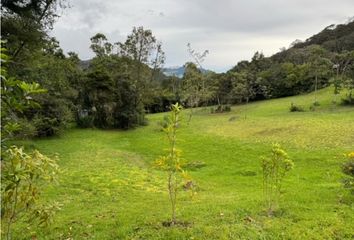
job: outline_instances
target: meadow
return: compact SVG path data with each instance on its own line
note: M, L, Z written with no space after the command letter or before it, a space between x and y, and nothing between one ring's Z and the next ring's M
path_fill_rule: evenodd
M182 226L166 227L162 223L170 218L170 207L168 199L166 173L154 168L154 160L163 154L168 143L158 124L166 113L148 115L149 125L126 131L71 128L57 137L24 141L20 142L28 149L35 148L50 156L58 155L61 171L58 183L45 189L43 197L47 201L58 201L62 208L56 215L54 221L48 228L40 230L18 228L15 233L19 239L61 239L265 239L352 239L354 235L354 212L353 197L342 186L341 164L345 161L343 154L354 151L354 108L332 104L332 88L320 90L317 97L320 104L315 111L308 110L314 98L314 93L278 99L255 102L245 105L233 106L230 113L211 114L209 107L197 109L190 123L186 122L188 110L183 111L184 119L179 128L177 145L182 151L182 157L196 166L188 170L196 186L195 193L181 189L177 204L177 218L187 224ZM279 210L271 217L266 214L262 189L261 156L268 155L273 142L280 143L296 165L285 179ZM291 102L304 106L305 112L289 112Z

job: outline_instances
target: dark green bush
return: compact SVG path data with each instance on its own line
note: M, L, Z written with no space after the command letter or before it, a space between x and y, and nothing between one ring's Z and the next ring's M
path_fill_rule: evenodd
M291 103L290 110L289 108L290 112L304 112L304 111L303 107L296 105L293 103Z
M350 94L348 97L344 98L342 98L341 103L342 101L342 105L349 105L353 106L354 104L354 99Z
M34 134L38 137L41 137L52 136L58 133L61 129L61 124L57 118L51 118L38 115L36 115L32 120L34 127L35 125L36 130L36 134Z
M316 101L312 103L312 106L316 107L321 105L320 104L318 101Z

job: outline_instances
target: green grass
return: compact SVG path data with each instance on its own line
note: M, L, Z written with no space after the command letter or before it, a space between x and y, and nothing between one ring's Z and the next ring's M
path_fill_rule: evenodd
M321 104L316 111L296 112L288 112L291 101L308 109L313 99L313 94L252 103L248 105L234 106L231 113L223 114L209 114L209 109L198 109L190 124L183 123L178 134L178 144L186 160L204 162L206 166L189 172L198 187L197 194L193 195L181 189L178 204L178 219L189 222L190 226L162 227L162 222L168 220L170 215L165 173L154 169L153 162L167 146L164 135L159 129L157 121L161 120L164 114L149 115L149 126L129 131L110 131L83 129L69 129L61 137L23 142L28 148L34 147L51 156L57 153L60 157L59 164L62 170L59 184L45 190L44 196L45 200L61 202L62 207L49 229L37 230L37 239L352 239L354 235L354 212L353 199L341 185L342 175L340 169L344 153L354 150L354 108L337 106L331 103L331 89L324 89L319 92L318 100ZM287 151L295 163L295 169L286 177L280 208L275 217L267 217L263 202L260 156L268 154L272 142L280 142ZM34 233L17 229L18 239L29 239ZM232 117L236 117L235 121L228 121Z

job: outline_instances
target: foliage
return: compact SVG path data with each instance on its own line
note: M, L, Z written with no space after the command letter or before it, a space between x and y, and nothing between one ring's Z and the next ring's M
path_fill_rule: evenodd
M22 0L6 1L1 1L1 7L2 19L1 24L3 40L6 40L8 43L7 47L9 51L9 55L15 60L25 64L33 55L33 53L41 49L48 36L47 31L51 29L58 16L58 11L66 7L66 4L64 0L36 0L26 1Z
M96 56L90 63L81 82L77 106L77 123L81 126L90 126L92 118L92 126L102 128L118 128L127 129L147 124L145 117L145 110L160 111L166 106L165 98L159 94L159 85L157 81L160 69L164 61L164 55L161 45L152 34L151 30L144 30L144 27L134 28L132 32L127 38L126 41L113 44L109 42L105 35L99 33L91 38L91 49L95 52ZM118 48L118 54L113 53L114 48Z
M87 71L86 76L82 83L81 90L79 96L77 121L80 126L85 126L90 127L92 118L92 125L99 128L119 128L126 129L145 124L144 111L144 106L142 102L137 103L136 101L140 93L134 84L130 72L131 60L112 56L105 58L95 58ZM87 122L86 125L81 123Z
M279 144L273 144L271 151L270 157L262 157L263 182L263 188L268 214L271 215L278 207L281 194L281 189L283 182L283 180L287 173L292 169L294 165L293 161L289 159L287 153L283 150Z
M12 146L3 153L3 158L1 162L1 167L2 171L1 180L2 210L1 209L2 229L3 238L10 239L12 238L12 226L17 223L23 220L27 220L29 225L34 225L36 219L39 225L48 224L51 220L54 210L57 210L58 205L56 203L46 206L39 204L39 198L43 187L54 180L58 171L58 166L55 161L43 155L36 150L31 154L26 154L23 149L16 146Z
M202 99L203 79L203 75L199 69L198 69L197 65L191 62L189 62L185 64L185 72L183 76L182 83L182 87L183 91L182 92L183 96L182 98L183 100L190 109L190 113L188 121L189 123L193 115L193 108L198 107Z
M37 219L39 225L47 224L51 219L54 212L58 207L57 203L46 206L38 203L42 186L47 182L52 181L56 176L58 169L55 161L43 155L39 152L35 151L31 154L26 154L23 149L15 146L8 148L6 140L12 140L21 133L23 138L27 130L31 128L27 120L24 116L24 112L30 109L39 108L40 106L33 98L34 95L46 92L38 83L34 82L30 84L20 80L8 76L6 66L3 65L1 71L1 117L2 123L1 128L2 140L1 151L2 149L1 162L1 217L2 221L1 230L1 235L7 239L12 239L12 226L18 223L22 220L26 219L30 226L35 225ZM8 58L3 47L1 50L1 60L3 64Z
M289 107L290 112L303 112L304 111L303 107L297 105L293 103L291 103L290 108Z
M6 49L1 47L1 60L2 64L1 73L1 119L2 125L1 123L2 142L20 135L24 136L26 132L31 135L33 131L21 131L21 129L28 129L32 127L27 127L28 123L25 118L22 117L25 111L36 108L40 106L34 99L34 95L40 94L46 92L38 83L27 83L23 81L18 80L13 77L8 76L7 68L6 65L9 60L9 58L6 53Z
M176 148L177 138L177 130L180 124L180 115L182 108L178 103L171 105L171 112L168 121L167 125L163 129L167 136L169 146L167 155L163 156L156 160L156 166L161 169L167 172L168 178L168 188L169 198L171 205L172 212L171 213L171 224L173 225L177 223L176 218L176 213L177 195L179 187L180 181L180 176L186 178L186 174L183 169L184 163L182 162L180 150Z
M348 160L342 166L342 172L348 176L343 180L343 181L345 188L349 189L353 195L354 193L354 152L352 152L346 155L346 156Z
M165 55L162 49L162 43L158 41L154 35L153 35L151 30L146 30L142 27L134 27L131 34L127 36L126 42L117 42L118 51L120 56L128 58L132 60L132 65L133 71L131 71L133 84L137 92L140 92L135 97L134 101L136 106L140 104L146 104L151 97L149 89L153 86L152 84L159 74L158 74L165 61ZM151 67L151 69L146 69L146 66Z

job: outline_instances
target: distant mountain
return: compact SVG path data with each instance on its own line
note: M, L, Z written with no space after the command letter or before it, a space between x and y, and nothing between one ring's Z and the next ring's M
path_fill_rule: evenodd
M162 71L166 76L175 76L179 78L182 78L185 71L185 67L183 66L175 66L177 67L173 67L163 68ZM210 70L205 69L201 69L202 73L206 73L210 71Z
M180 66L179 68L178 66L176 67L163 68L162 71L166 76L175 76L181 78L182 78L185 70L184 66Z

